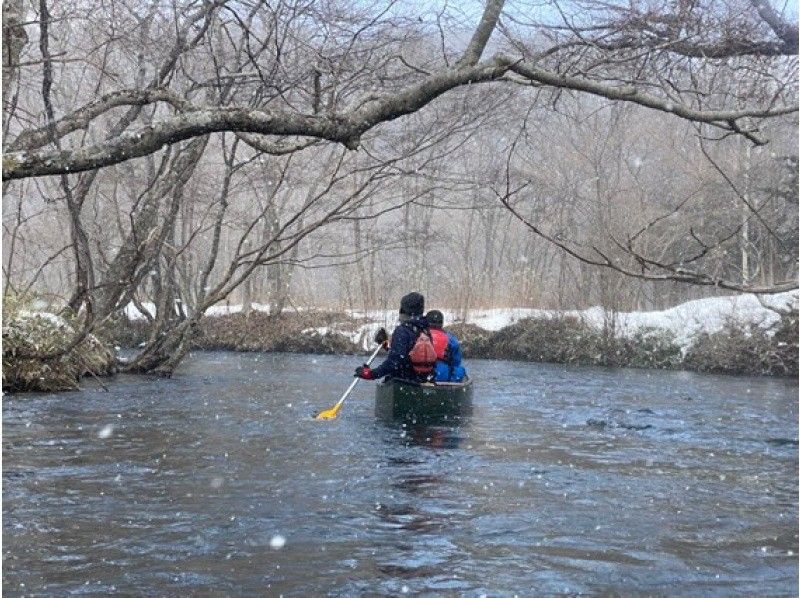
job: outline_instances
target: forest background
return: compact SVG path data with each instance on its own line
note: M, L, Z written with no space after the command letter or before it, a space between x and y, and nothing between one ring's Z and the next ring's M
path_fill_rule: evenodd
M379 2L73 0L66 2L4 0L3 41L4 162L3 231L4 338L4 363L61 364L86 343L116 342L126 309L137 305L145 320L135 358L113 365L129 371L171 373L194 344L203 314L215 306L240 304L245 315L258 303L271 315L312 310L392 310L403 293L416 290L463 322L477 309L509 307L564 311L599 306L609 314L663 309L694 299L746 292L774 294L798 288L797 17L794 5L754 0L663 1L628 3L581 1L457 3ZM57 333L45 343L8 328L36 311L54 315L35 324ZM796 327L796 306L780 316Z

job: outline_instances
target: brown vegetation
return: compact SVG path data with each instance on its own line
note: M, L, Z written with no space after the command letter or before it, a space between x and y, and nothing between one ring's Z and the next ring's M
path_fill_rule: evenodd
M643 329L628 337L620 337L593 327L574 317L528 318L494 333L472 324L455 324L448 329L459 338L466 360L481 358L607 366L689 370L728 374L798 376L798 313L786 309L771 330L731 319L719 332L698 334L683 356L671 332L658 329ZM3 389L7 391L55 391L76 389L81 377L109 375L116 371L114 353L102 342L91 334L73 351L47 362L24 357L35 352L54 352L69 338L68 324L52 315L6 314L3 330ZM271 316L261 312L204 317L200 321L191 344L192 349L330 354L356 354L362 351L346 334L354 332L363 321L348 318L344 313L308 311ZM136 346L145 341L148 333L146 321L123 321L104 331L104 336L123 346ZM328 328L323 334L316 330L323 327Z
M771 330L767 330L732 320L720 331L712 334L704 333L697 335L684 356L671 331L654 328L643 328L628 336L619 336L596 328L577 318L565 317L528 318L495 332L488 331L473 324L455 324L447 328L459 339L465 359L497 359L622 367L689 370L733 374L791 376L798 374L798 312L787 311ZM247 316L240 314L205 317L200 322L198 333L192 344L194 349L336 354L360 353L362 349L342 333L354 331L360 323L341 313L317 312L285 313L278 318L254 311ZM312 329L321 327L332 327L322 335Z
M528 361L628 367L671 369L680 366L680 349L670 331L654 329L644 329L629 337L619 337L607 331L599 330L575 317L546 317L525 319L483 338L477 336L464 338L463 347L465 356Z
M240 351L255 351L332 354L341 353L356 353L357 347L347 337L335 331L328 331L324 335L309 329L326 326L331 326L349 319L343 314L338 314L318 312L284 313L279 316L271 316L258 312L252 312L248 315L236 314L214 317L205 317L200 321L198 334L191 345L195 348L204 349L226 349Z
M698 335L687 352L684 361L684 368L697 371L732 374L790 376L798 376L798 318L796 312L783 314L773 333L756 326L731 320L726 323L723 329L712 334L704 333Z

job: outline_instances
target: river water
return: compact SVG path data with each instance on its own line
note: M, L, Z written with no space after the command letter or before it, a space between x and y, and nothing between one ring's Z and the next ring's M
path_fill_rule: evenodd
M798 579L798 499L797 386L795 381L483 361L469 362L476 383L473 415L461 420L420 425L375 420L372 382L361 382L336 421L315 422L310 413L333 404L350 380L355 358L272 354L195 353L172 379L119 376L105 393L91 380L77 393L6 396L3 402L3 591L7 596L123 593L130 595L437 595L498 596L587 593L681 595L796 595Z

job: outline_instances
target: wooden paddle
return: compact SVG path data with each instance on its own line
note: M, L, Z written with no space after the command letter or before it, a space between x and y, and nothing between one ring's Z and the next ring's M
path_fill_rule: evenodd
M339 400L333 407L322 411L315 415L313 419L320 420L328 420L336 418L345 400L353 390L360 378L355 378ZM378 343L378 346L368 359L365 365L369 366L375 358L380 350L388 341L388 336L384 328L380 328L376 333L374 338L374 342Z

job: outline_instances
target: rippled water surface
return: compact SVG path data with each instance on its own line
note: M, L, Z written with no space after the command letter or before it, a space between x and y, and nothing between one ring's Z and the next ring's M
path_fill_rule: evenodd
M172 380L119 376L105 393L88 380L82 393L6 396L3 402L3 589L6 595L126 594L147 595L382 595L407 593L506 596L556 593L731 594L796 595L798 578L798 497L797 384L793 381L479 361L469 363L476 383L473 415L464 421L412 426L375 420L372 382L361 382L336 421L314 422L311 412L332 405L349 382L356 357L199 353L192 356Z

